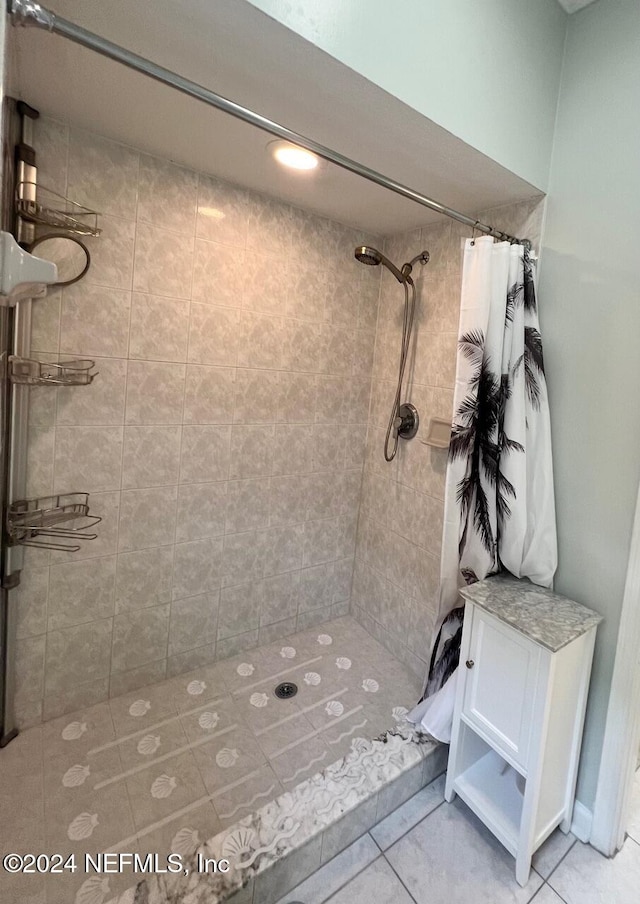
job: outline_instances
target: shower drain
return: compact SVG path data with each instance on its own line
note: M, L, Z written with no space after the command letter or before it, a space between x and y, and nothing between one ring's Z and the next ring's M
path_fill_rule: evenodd
M276 697L283 699L287 699L296 695L298 691L298 688L296 684L292 682L284 682L276 686L274 693Z

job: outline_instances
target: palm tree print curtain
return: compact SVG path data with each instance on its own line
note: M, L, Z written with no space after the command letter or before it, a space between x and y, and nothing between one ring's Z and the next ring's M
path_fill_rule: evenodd
M457 589L464 583L469 584L505 569L517 577L526 577L543 586L551 586L557 562L557 550L548 404L534 280L534 263L525 247L483 237L465 242L454 410L446 484L439 610L440 627L432 653L424 699L409 716L442 741L449 739L464 608Z

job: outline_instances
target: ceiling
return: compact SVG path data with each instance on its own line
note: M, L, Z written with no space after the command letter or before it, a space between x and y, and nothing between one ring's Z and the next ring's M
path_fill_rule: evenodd
M558 0L563 9L568 13L572 13L592 4L596 0Z
M51 0L46 5L55 12L230 99L344 154L450 207L469 213L541 195L540 191L242 0L146 0L125 4L118 0ZM13 92L45 114L68 121L184 165L269 194L337 220L379 234L391 234L440 218L438 214L326 162L311 175L283 171L265 150L271 135L57 36L32 28L10 29L15 68Z

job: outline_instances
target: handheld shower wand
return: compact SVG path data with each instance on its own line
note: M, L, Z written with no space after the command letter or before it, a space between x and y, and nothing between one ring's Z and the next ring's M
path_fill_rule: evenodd
M409 403L400 404L404 376L409 350L415 312L415 285L411 277L412 268L418 261L424 266L429 260L429 252L422 251L399 269L384 255L378 250L370 246L358 246L353 253L359 262L371 266L383 264L403 286L405 295L400 359L397 385L385 439L384 453L386 461L391 462L397 453L399 437L409 440L416 435L419 422L418 411ZM390 440L393 433L393 444L390 450Z

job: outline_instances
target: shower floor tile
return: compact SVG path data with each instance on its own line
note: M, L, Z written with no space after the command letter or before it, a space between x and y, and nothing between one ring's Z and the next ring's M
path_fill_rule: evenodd
M354 620L346 616L226 660L29 729L0 753L0 797L3 802L31 799L33 806L21 805L20 818L2 828L5 850L22 850L27 842L49 851L167 853L189 847L193 838L205 840L344 756L358 738L372 738L394 725L394 718L413 704L420 692L420 682ZM89 876L77 874L57 882L50 876L43 882L46 904L70 903L93 899ZM295 697L276 699L274 687L285 680L298 685ZM16 879L0 876L0 899L10 891L16 901ZM110 889L120 884L109 879Z

